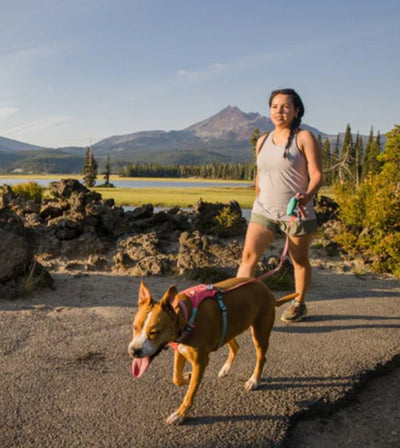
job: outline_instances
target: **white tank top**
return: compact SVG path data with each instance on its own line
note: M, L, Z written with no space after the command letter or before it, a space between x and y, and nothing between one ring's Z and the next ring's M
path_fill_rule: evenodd
M257 158L257 162L258 178L260 191L253 205L253 212L261 215L269 219L285 221L291 219L286 213L289 200L298 192L306 193L309 181L306 159L297 147L297 135L294 137L290 146L286 152L286 158L284 155L286 143L283 145L276 145L273 140L274 132L272 131L268 136L260 149ZM305 219L309 220L316 218L312 199L305 207L307 215Z

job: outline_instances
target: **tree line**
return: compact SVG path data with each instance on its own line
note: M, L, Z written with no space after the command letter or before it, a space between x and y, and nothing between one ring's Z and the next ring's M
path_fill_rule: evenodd
M329 186L339 183L350 182L358 186L368 175L379 173L382 164L379 160L379 156L382 152L381 137L379 132L375 135L372 127L365 147L362 138L358 132L354 138L349 124L348 123L342 139L339 133L333 146L329 138L322 139L321 135L317 136L322 152L322 159L324 179L324 185ZM240 162L213 163L198 165L182 165L172 164L164 165L156 163L136 163L128 164L119 171L119 177L149 177L182 178L198 177L208 179L217 179L250 181L254 180L256 169L256 156L255 149L257 141L260 136L260 131L257 127L253 132L250 141L252 152L251 162ZM84 181L87 186L94 186L97 178L97 163L94 158L91 148L87 148L83 169ZM108 157L106 167L103 173L107 185L109 185L109 177L111 173L110 158Z
M379 131L375 137L372 127L365 148L362 138L358 132L354 140L349 123L346 128L342 142L340 140L340 135L338 135L333 149L332 150L330 141L327 137L322 143L321 136L318 137L319 142L322 149L322 157L324 180L324 185L334 185L338 183L342 184L348 182L352 183L358 187L363 180L369 175L378 174L382 166L382 162L379 158L382 151L381 138Z
M163 165L152 163L141 163L129 164L122 169L119 174L122 177L156 177L179 178L187 178L194 177L216 179L243 180L252 180L254 176L254 164L249 162L245 163L215 163L200 165Z

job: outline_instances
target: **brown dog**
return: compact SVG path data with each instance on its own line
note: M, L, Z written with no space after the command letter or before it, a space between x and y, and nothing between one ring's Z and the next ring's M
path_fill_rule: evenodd
M264 282L250 282L229 291L229 289L250 279L233 278L216 284L215 287L224 292L223 299L227 312L227 320L225 326L220 308L215 297L206 298L198 309L193 328L177 346L175 352L173 378L173 383L178 386L190 383L187 392L180 407L168 417L167 424L179 424L183 422L190 408L208 362L210 353L226 343L229 348L228 358L219 373L220 378L229 372L239 347L235 337L251 326L257 357L254 371L244 388L249 391L257 388L264 364L270 336L275 317L275 308L297 296L295 292L276 301ZM157 354L170 343L182 337L183 331L188 329L188 318L193 310L193 303L186 293L178 293L175 286L170 286L159 303L154 301L149 290L142 281L139 290L138 309L133 322L133 336L128 349L129 356L133 357L132 374L136 377L140 377ZM191 374L183 374L186 359L192 366ZM184 316L186 308L189 316Z

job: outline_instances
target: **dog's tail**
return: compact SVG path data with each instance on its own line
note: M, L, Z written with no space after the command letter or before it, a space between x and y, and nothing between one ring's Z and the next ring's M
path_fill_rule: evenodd
M274 299L275 307L279 307L285 303L293 299L299 295L299 293L295 292L278 299Z

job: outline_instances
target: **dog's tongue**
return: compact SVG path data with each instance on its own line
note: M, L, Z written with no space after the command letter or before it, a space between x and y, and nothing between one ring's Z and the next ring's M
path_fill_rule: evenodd
M143 358L135 358L132 363L132 374L134 378L140 378L150 365L152 358L150 357L145 357Z

